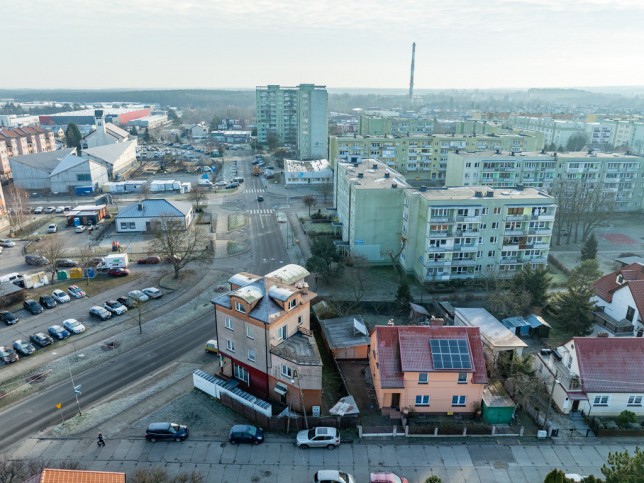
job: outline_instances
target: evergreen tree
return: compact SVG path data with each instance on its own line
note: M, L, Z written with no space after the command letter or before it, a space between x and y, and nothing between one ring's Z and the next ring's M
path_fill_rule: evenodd
M535 269L528 263L511 281L512 292L519 292L524 291L529 293L531 297L531 306L544 307L548 301L548 291L552 278L549 274L547 266L539 266Z
M608 454L607 462L611 466L603 465L601 471L605 478L605 483L638 483L644 481L644 453L636 446L634 455L631 457L627 450L622 453L618 452Z
M581 260L589 260L596 259L597 254L598 243L594 233L593 231L587 238L581 250Z
M408 303L412 300L409 283L407 278L404 274L403 276L401 276L399 281L396 296L396 300L402 309L404 309Z
M585 260L570 273L567 285L567 291L558 294L554 302L555 316L561 325L567 327L573 335L582 336L592 333L593 316L592 312L595 305L589 300L595 293L594 289L591 285L601 274L598 269L598 262L595 260Z
M67 147L72 148L74 147L77 148L77 154L79 154L81 149L81 145L80 145L82 137L77 125L73 123L69 123L65 132L65 136Z

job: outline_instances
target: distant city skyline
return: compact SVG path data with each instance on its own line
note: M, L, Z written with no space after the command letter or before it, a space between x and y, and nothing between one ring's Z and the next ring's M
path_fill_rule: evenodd
M644 67L639 49L644 42L644 32L639 25L644 13L644 2L637 0L487 0L436 0L429 2L419 0L352 2L333 0L305 3L293 1L241 0L230 2L148 0L97 2L81 0L23 1L4 4L2 10L5 47L0 88L91 88L203 88L252 89L255 85L317 83L333 88L408 89L412 42L416 42L415 89L472 89L595 86L636 86L644 84Z

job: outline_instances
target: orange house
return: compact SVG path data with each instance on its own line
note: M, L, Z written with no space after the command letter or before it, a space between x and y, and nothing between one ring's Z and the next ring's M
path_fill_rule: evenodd
M370 367L378 403L382 413L396 418L403 412L444 413L471 413L480 405L487 380L486 366L482 344L478 327L436 326L375 326L370 335L371 340L369 356Z

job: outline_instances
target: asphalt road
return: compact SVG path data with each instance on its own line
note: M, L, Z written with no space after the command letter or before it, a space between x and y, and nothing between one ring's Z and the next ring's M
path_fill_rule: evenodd
M212 327L212 314L209 313L187 325L166 334L162 339L148 342L131 351L120 354L110 363L103 364L97 367L74 376L74 383L81 386L81 408L98 401L115 391L143 377L165 365L177 360L177 356L197 348L203 348L203 333ZM0 414L0 452L6 451L13 444L59 422L61 417L55 406L62 402L62 414L65 419L73 417L78 411L70 378L65 380L6 410Z

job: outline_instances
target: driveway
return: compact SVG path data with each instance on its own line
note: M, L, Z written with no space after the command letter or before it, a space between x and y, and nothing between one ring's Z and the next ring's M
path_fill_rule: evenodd
M363 426L377 426L392 425L388 417L381 415L378 407L378 403L371 380L368 361L337 361L347 386L348 393L353 396L360 411L360 421Z

